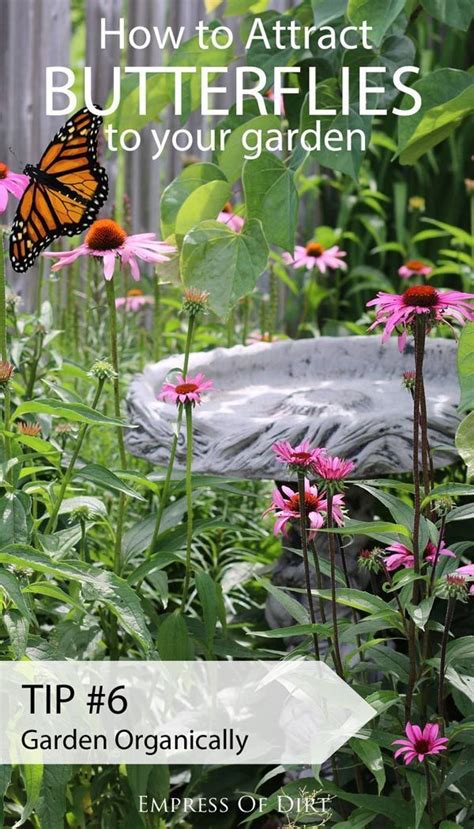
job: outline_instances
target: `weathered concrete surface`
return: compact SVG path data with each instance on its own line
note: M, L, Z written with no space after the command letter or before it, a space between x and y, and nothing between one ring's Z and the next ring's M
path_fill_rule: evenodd
M275 441L285 439L295 444L307 438L315 445L356 461L356 476L380 475L410 470L412 462L412 402L410 394L401 385L402 372L414 368L414 356L410 345L402 356L394 339L383 346L376 336L308 339L215 350L191 355L189 374L201 371L214 382L215 389L194 412L194 452L193 469L198 472L252 479L282 477L282 466L276 462L271 447ZM156 464L167 464L176 415L174 404L157 401L156 397L167 375L182 364L182 358L173 356L154 365L150 365L132 381L127 398L131 422L137 427L126 435L128 449L134 454ZM458 421L456 410L459 394L456 370L456 343L443 339L428 339L425 374L431 446L452 445ZM185 466L185 438L183 429L177 452L177 467ZM444 465L456 457L452 450L435 455L435 465Z

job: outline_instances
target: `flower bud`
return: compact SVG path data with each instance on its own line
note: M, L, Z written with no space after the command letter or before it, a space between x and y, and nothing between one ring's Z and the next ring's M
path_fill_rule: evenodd
M111 363L106 360L96 360L92 366L89 372L88 371L89 376L94 377L102 381L111 380L115 379L117 375Z

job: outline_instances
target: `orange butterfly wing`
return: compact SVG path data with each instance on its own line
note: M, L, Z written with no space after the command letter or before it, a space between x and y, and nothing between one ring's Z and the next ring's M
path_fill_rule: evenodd
M10 258L15 271L24 272L30 268L41 251L55 239L64 235L77 235L87 228L94 220L108 195L108 180L105 170L97 163L97 138L102 119L84 108L74 115L57 134L44 153L35 172L35 176L21 199L13 225L10 241Z

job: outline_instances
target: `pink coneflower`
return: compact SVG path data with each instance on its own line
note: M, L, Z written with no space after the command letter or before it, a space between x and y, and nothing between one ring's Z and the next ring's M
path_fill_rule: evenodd
M286 264L292 265L294 269L304 268L311 270L315 268L324 274L328 269L335 270L340 269L347 270L347 264L342 260L347 254L336 245L326 249L320 244L316 242L309 242L305 247L297 245L293 254L283 253L283 258Z
M399 268L398 273L400 277L407 279L413 276L429 276L432 272L433 268L420 260L409 260L404 265Z
M245 222L244 218L238 215L234 212L232 204L228 201L219 214L217 220L222 223L226 224L230 229L237 233L241 231Z
M85 242L71 251L47 253L42 255L59 260L51 268L55 272L72 263L82 256L91 256L103 259L105 279L110 280L113 276L117 259L124 265L129 264L133 278L138 281L140 277L140 273L137 258L148 263L156 264L169 261L169 255L176 253L176 248L157 240L154 233L127 235L126 231L117 223L110 219L99 219L92 224L85 237Z
M5 163L0 163L0 213L4 213L7 208L9 194L12 194L15 198L20 199L30 182L28 176L12 172Z
M319 456L323 450L318 448L312 449L309 440L304 440L302 443L294 447L287 441L281 441L274 444L272 448L276 455L279 462L286 464L294 471L312 471Z
M272 505L265 511L264 516L274 511L276 518L273 534L277 535L281 532L285 535L289 523L300 519L300 502L299 493L284 485L281 490L275 489L272 496ZM309 539L314 538L318 529L322 528L327 512L327 499L324 494L320 494L316 486L311 486L309 481L305 478L305 511L309 529ZM344 516L342 510L344 503L342 495L336 495L333 500L333 520L341 527L344 522Z
M139 289L130 289L127 293L125 297L120 297L116 299L116 308L118 309L124 307L127 312L138 312L145 306L154 304L154 300L152 296L147 296Z
M418 759L419 762L423 762L427 756L436 755L447 748L448 738L444 737L438 737L439 731L439 724L426 724L423 730L417 725L407 723L405 729L406 739L396 739L391 745L399 745L402 747L395 751L394 758L404 755L404 761L406 765L410 764L414 759Z
M194 377L178 374L176 383L164 383L157 399L178 404L192 404L193 406L201 403L201 395L205 392L213 389L213 382L210 380L206 380L204 374L200 372Z
M403 544L397 542L385 548L385 553L389 552L393 553L384 560L386 569L390 572L402 567L407 568L413 568L415 562L413 552ZM423 558L425 562L433 565L437 557L437 547L432 541L428 541L424 551ZM447 548L444 541L442 540L438 556L456 557L455 553Z
M327 481L340 482L349 476L355 470L355 464L351 461L340 458L336 456L330 456L323 451L319 454L314 467L316 475Z
M386 342L394 330L399 331L399 347L402 352L405 346L408 329L421 314L425 317L427 328L431 328L435 323L445 321L450 318L461 325L467 320L472 321L474 317L471 301L474 295L456 291L440 291L428 285L422 285L409 288L401 295L379 292L376 298L367 303L367 307L376 306L376 318L369 331L380 325L384 325L385 329L382 338L382 342Z

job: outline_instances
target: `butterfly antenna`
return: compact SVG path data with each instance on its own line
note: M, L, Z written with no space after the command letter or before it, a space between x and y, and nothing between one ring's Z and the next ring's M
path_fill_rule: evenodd
M24 166L24 163L20 161L20 160L11 146L7 149L9 149L9 151L14 157L20 166Z

